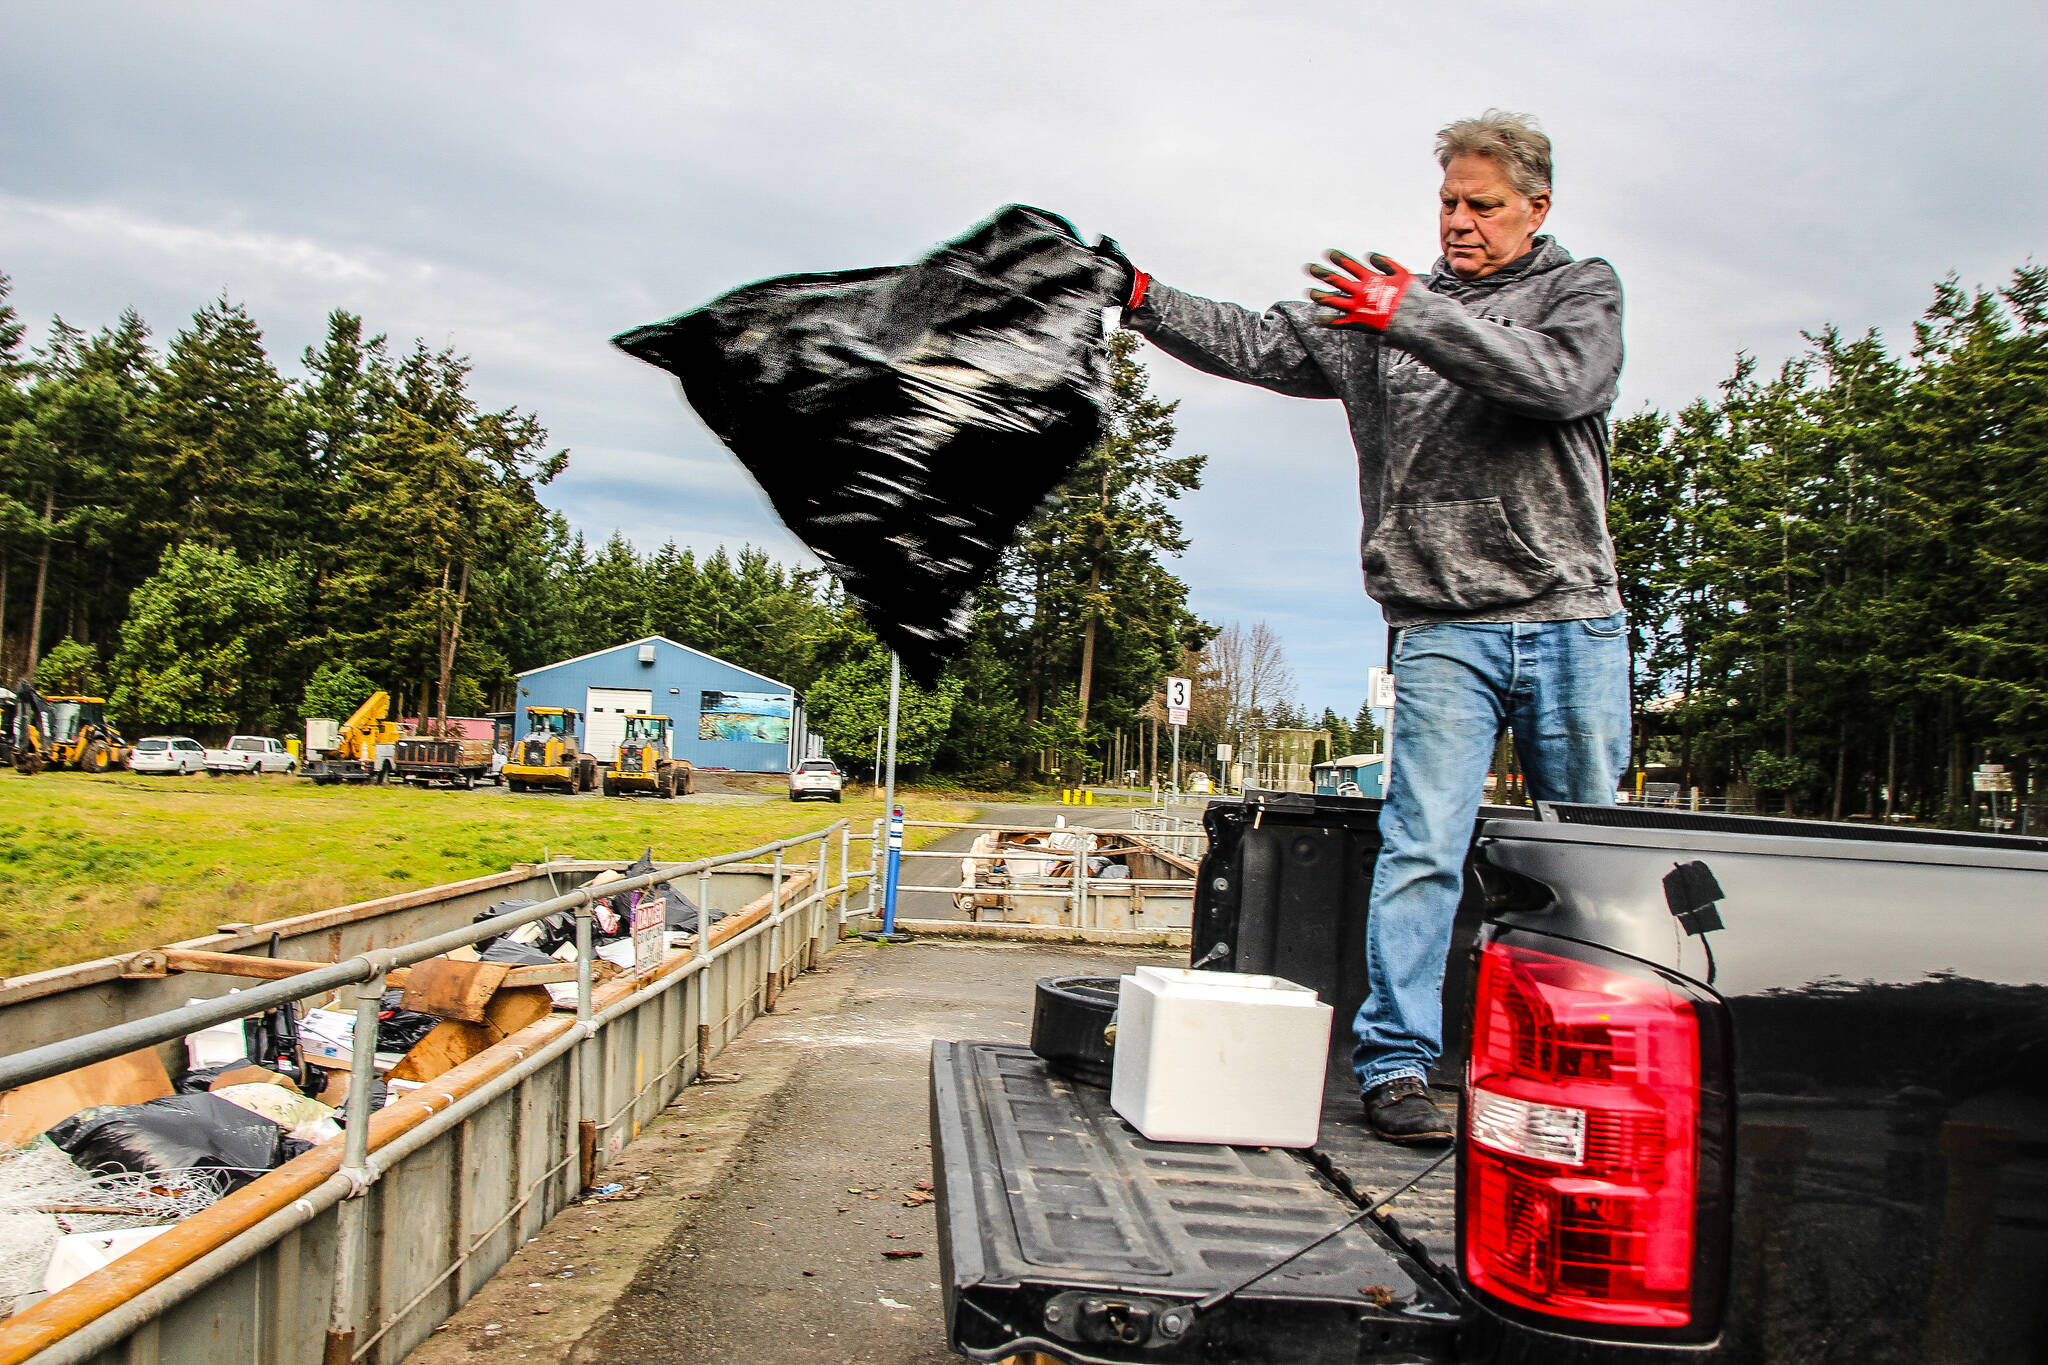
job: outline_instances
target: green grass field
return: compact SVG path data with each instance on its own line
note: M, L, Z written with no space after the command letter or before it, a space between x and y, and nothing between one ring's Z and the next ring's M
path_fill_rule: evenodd
M746 849L849 818L856 832L871 829L881 801L860 788L839 805L782 800L779 784L755 794L706 795L669 801L414 789L396 786L324 787L284 776L222 778L46 773L30 779L0 770L0 975L10 976L210 933L219 923L261 921L498 871L550 855L631 859L651 845L659 858L681 860ZM950 798L902 794L909 819L970 819L971 807Z

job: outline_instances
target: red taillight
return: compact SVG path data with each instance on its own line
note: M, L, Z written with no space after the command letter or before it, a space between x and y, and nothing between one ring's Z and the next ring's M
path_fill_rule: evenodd
M1700 1025L1692 1000L1656 979L1511 945L1490 943L1480 953L1465 1115L1462 1192L1463 1262L1468 1283L1510 1305L1583 1322L1642 1328L1683 1328L1692 1322L1699 1166Z

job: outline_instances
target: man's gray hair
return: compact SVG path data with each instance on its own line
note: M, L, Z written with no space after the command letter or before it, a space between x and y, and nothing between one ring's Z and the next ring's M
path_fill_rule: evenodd
M1454 156L1471 154L1489 157L1500 165L1512 189L1530 200L1552 192L1552 147L1550 138L1536 126L1534 117L1491 108L1482 117L1457 121L1441 129L1435 137L1439 165L1447 169Z

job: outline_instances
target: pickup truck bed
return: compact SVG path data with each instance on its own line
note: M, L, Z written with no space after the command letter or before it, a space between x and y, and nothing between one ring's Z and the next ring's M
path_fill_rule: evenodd
M1344 1064L1363 980L1364 916L1377 850L1378 801L1257 792L1211 806L1193 924L1193 960L1298 981L1336 1007L1331 1075L1318 1145L1303 1154L1144 1144L1107 1110L1107 1095L1047 1078L1028 1052L969 1066L990 1044L941 1044L933 1059L934 1161L940 1171L951 1345L976 1359L1032 1350L1063 1360L1485 1365L2037 1365L2048 1358L2048 839L1585 806L1480 812L1447 967L1439 1101L1481 1095L1489 1123L1461 1122L1459 1156L1357 1231L1278 1272L1156 1346L1119 1339L1102 1324L1144 1316L1143 1331L1291 1249L1401 1183L1428 1158L1368 1138ZM1088 1299L1092 1338L1043 1314L1060 1292ZM1054 1229L1037 1253L1021 1227Z
M934 1044L932 1110L950 1338L962 1353L987 1361L1037 1351L1076 1361L1157 1360L1305 1365L1447 1358L1458 1314L1457 1300L1390 1228L1367 1219L1205 1311L1196 1308L1203 1297L1237 1285L1360 1212L1347 1190L1398 1187L1435 1156L1342 1142L1312 1151L1147 1142L1112 1111L1106 1089L1067 1081L1024 1046L976 1042ZM1446 1163L1426 1185L1396 1203L1438 1212L1417 1217L1422 1243L1441 1248L1452 1175ZM1356 1130L1357 1095L1346 1085L1333 1085L1325 1133Z

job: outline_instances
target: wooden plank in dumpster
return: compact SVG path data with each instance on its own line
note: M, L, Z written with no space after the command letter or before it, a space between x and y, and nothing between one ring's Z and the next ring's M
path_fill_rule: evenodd
M636 892L632 915L632 930L636 974L650 973L659 967L664 951L666 927L666 899L657 889Z
M552 1000L544 986L499 990L486 1008L484 1022L476 1023L445 1019L417 1042L388 1074L391 1080L428 1081L468 1060L551 1012Z
M435 957L415 965L405 985L400 1006L404 1009L429 1014L441 1019L480 1023L485 1022L487 1008L512 967L507 963L461 962Z

